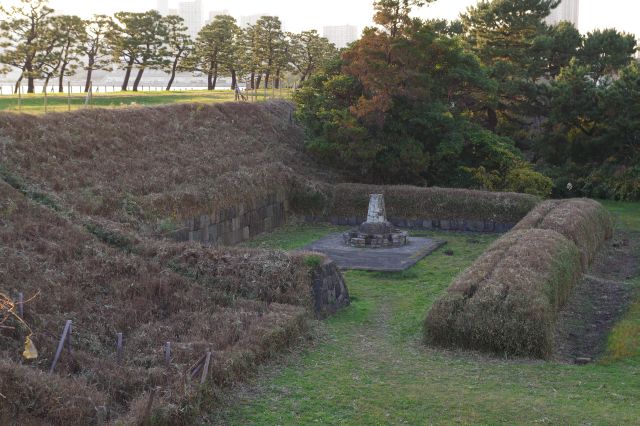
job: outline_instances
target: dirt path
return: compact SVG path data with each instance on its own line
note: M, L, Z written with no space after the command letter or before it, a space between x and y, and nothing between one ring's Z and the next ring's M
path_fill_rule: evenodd
M606 347L606 338L610 331L625 312L631 300L633 289L630 280L640 275L640 233L618 231L598 255L589 271L574 289L569 300L558 316L556 334L556 352L553 358L561 362L576 363L587 363L598 358Z

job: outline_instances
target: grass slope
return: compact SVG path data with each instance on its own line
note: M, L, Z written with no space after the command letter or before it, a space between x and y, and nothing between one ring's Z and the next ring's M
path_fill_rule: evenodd
M487 235L429 233L449 241L447 248L455 254L447 257L444 249L427 258L410 270L402 273L347 272L346 277L353 303L350 307L325 323L326 333L316 347L304 353L288 366L266 373L260 387L247 391L223 413L207 419L232 424L415 424L448 423L508 424L521 423L586 424L634 424L640 416L640 346L639 342L640 304L636 304L612 333L609 343L610 352L623 344L630 355L625 358L608 357L599 364L579 366L540 361L504 360L471 353L450 352L427 348L421 344L421 323L428 308L445 290L456 275L473 262L497 236ZM620 216L620 223L630 229L640 231L633 215L639 215L639 204L608 203L609 208ZM300 233L290 229L289 239L302 246L317 236L303 227ZM286 239L279 235L275 241Z
M230 91L183 91L161 92L132 92L94 93L91 102L91 107L110 108L117 108L137 106L149 106L178 103L217 103L234 101L235 93ZM45 97L41 94L33 94L31 95L23 95L20 102L17 95L5 96L0 96L0 111L29 113L34 114L45 114ZM69 100L66 94L47 94L47 112L64 112L69 110ZM71 110L76 110L85 108L86 95L74 94L70 98ZM263 100L267 98L289 98L289 91L273 93L271 90L266 97L264 91L258 91L256 100Z

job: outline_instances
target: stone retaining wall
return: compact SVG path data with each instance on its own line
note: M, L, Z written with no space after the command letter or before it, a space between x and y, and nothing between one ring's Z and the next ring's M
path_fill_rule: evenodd
M313 275L314 310L318 318L323 319L334 314L339 310L350 305L350 300L349 293L342 274L334 262L328 259L319 265Z
M186 221L183 228L173 233L173 238L178 241L194 241L213 246L232 245L248 240L262 233L271 231L276 228L285 224L289 208L285 192L277 192L260 199L254 200L197 217Z
M512 229L516 224L514 223L501 223L493 221L465 220L418 219L398 218L389 218L388 220L395 226L401 228L425 230L459 231L474 232L501 233L505 233ZM343 217L333 216L328 219L333 225L348 226L358 226L366 220L365 216L358 217L354 216L348 217ZM326 222L327 218L311 216L305 216L305 221L310 222Z

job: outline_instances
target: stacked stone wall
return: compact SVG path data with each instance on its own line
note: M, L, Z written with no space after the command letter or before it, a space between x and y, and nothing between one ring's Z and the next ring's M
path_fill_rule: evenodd
M237 244L274 229L285 224L289 208L285 192L277 192L262 198L253 200L196 217L185 221L183 228L173 233L173 237L178 241L194 241L213 246L225 246Z

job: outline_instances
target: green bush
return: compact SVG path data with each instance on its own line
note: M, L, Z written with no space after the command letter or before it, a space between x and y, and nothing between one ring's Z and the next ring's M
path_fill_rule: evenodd
M531 169L530 167L520 167L512 169L508 172L505 178L505 184L504 189L508 191L523 193L539 196L545 198L551 195L553 185L553 181L548 177Z

